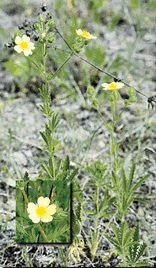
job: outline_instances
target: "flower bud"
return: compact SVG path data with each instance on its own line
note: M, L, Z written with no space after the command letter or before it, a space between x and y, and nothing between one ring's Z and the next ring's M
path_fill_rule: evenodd
M49 20L46 24L47 27L51 27L55 25L55 21L51 19L52 20Z
M34 23L33 26L34 29L40 31L41 31L41 27L39 23Z
M31 32L28 30L26 30L26 35L30 37L31 36Z
M135 91L133 87L130 87L128 91L128 93L131 97L132 96L135 94Z
M44 22L45 20L45 19L44 15L40 14L38 19L40 22Z
M10 48L14 45L11 43L6 43L5 46L9 48Z
M37 41L38 41L40 36L37 34L34 35L34 40Z
M88 95L93 96L95 92L95 91L94 87L90 86L89 86L87 90Z
M28 27L30 23L30 21L26 20L23 22L23 26L25 27Z
M48 43L53 43L54 39L53 33L50 33L48 37Z
M24 29L24 26L22 25L20 25L18 26L19 30Z
M44 3L41 8L41 9L44 13L47 9L46 3Z

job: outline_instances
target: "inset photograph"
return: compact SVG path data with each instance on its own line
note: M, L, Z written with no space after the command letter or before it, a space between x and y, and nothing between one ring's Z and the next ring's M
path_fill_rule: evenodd
M65 181L61 181L41 180L38 179L34 181L29 180L23 188L23 181L17 181L16 184L16 243L50 243L71 244L71 184Z

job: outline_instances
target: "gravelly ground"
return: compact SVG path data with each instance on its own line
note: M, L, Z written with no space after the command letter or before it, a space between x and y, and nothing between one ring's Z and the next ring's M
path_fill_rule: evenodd
M39 107L41 103L38 94L29 92L28 96L8 100L10 94L11 86L14 82L13 78L5 69L3 65L5 58L5 50L0 67L0 92L1 102L7 101L0 117L1 122L0 127L0 143L1 157L0 166L3 170L4 165L8 164L9 172L0 171L0 186L1 216L0 221L3 222L10 216L6 229L0 233L0 255L2 267L58 267L62 266L60 255L60 248L56 245L41 246L32 245L26 246L15 244L15 180L9 174L14 174L15 178L20 178L20 173L27 170L31 178L35 179L38 175L41 163L39 157L42 153L44 158L46 154L41 151L42 143L39 133L44 127L44 119L40 112ZM156 242L156 216L155 212L156 202L156 185L155 181L156 175L156 154L155 117L155 110L147 110L147 99L138 95L138 102L126 110L122 119L117 126L116 134L119 140L122 141L121 150L121 157L126 157L126 153L130 150L133 158L136 154L138 147L131 147L132 141L136 141L141 134L140 141L144 148L142 157L137 170L138 174L148 171L151 175L147 181L140 187L138 195L142 195L147 197L149 203L145 204L133 204L127 218L130 223L133 227L136 221L140 221L142 236L148 245L149 258L152 267L156 261L154 258L156 254L155 248ZM52 101L52 107L55 111L59 111L60 123L56 135L61 141L62 147L57 156L63 158L65 154L69 154L74 166L75 162L98 159L107 163L108 150L107 146L109 135L106 129L97 122L97 113L93 110L89 111L81 106L81 104L71 102L65 99L59 99L58 94L60 92L56 81L57 90ZM135 61L135 67L131 71L122 69L119 73L121 77L149 96L154 95L156 91L155 82L155 74L156 70L155 63L155 36L153 33L155 16L154 12L150 12L151 27L147 27L141 32L142 36L136 45L133 53L129 56L127 48L134 44L135 37L133 34L133 27L125 23L117 26L113 32L107 32L107 26L101 22L99 42L104 46L108 59L113 59L119 51L122 59L129 61ZM14 6L5 5L5 8L0 9L0 27L5 29L7 38L11 31L15 30L23 18L23 13L22 6L18 5L19 9L13 9ZM68 267L104 267L105 263L101 257L97 257L92 264L89 252L86 246L86 255L80 264L74 264L69 258ZM89 27L95 31L100 27L88 20L85 2L78 10L82 16L87 17ZM82 150L86 141L95 130L97 128L96 134L91 147L88 151ZM97 255L104 257L106 252L111 246L107 241L102 242ZM64 115L64 110L67 112L72 112L74 117L75 127L71 130L69 123ZM79 178L82 183L82 187L84 190L88 179L83 173L79 173ZM117 265L120 259L112 255L108 261L110 265ZM110 5L117 9L121 7L122 0L110 1ZM109 105L105 104L101 109L104 115L109 115ZM42 1L27 1L27 3L31 3L37 11L37 6L40 6ZM14 135L11 144L8 143L9 138L8 131L9 127ZM91 188L89 192L83 193L86 199L94 192ZM6 43L4 36L0 35L0 44ZM84 218L83 227L87 233L87 226ZM77 72L76 66L72 73L76 78ZM101 226L104 228L106 222L103 221ZM0 47L0 53L3 53L3 47ZM145 74L149 79L144 81ZM68 252L68 248L64 246L64 250ZM123 103L119 103L119 110ZM73 66L75 59L71 64L71 68ZM153 131L151 131L151 125L153 125ZM17 169L19 173L14 173ZM75 139L77 145L77 149L75 143Z

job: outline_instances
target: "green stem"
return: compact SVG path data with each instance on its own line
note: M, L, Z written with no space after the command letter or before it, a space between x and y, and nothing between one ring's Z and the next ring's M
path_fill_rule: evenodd
M64 264L64 267L68 267L67 264L67 256L66 258L63 250L63 249L61 245L59 245L59 247L61 254Z
M123 248L122 253L123 263L123 267L126 267L126 265L125 252Z
M97 239L97 235L98 231L97 232L98 222L98 217L97 217L94 222L94 227L93 240L93 244L92 242L93 246L91 251L92 253L92 261L94 261L94 258L96 254L97 248L97 241L96 243ZM100 212L99 211L99 188L96 184L96 198L97 196L96 203L96 213Z
M57 70L52 76L51 79L55 78L55 77L60 71L64 66L71 58L73 55L73 53L71 53L71 54L64 62Z
M44 242L50 243L52 241L48 240L48 239L43 229L39 223L36 227L41 233L46 241Z
M22 191L25 198L27 202L28 204L29 202L27 196L24 190L24 188Z

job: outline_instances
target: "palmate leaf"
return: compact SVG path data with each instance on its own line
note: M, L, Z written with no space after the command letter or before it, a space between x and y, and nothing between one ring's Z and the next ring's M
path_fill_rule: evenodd
M134 228L130 230L129 230L125 236L124 239L123 243L124 247L127 247L128 246L133 235L135 231L135 228Z
M114 232L117 239L119 245L123 244L122 243L122 240L120 228L119 230L113 222L112 227L112 228Z
M115 247L121 251L121 247L117 239L109 236L110 235L105 235L106 238L111 241L114 246Z

